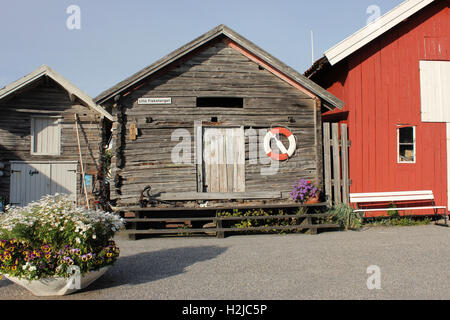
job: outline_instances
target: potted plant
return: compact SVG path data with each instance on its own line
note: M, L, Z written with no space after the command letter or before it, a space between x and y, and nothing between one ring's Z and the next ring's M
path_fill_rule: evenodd
M124 227L124 220L114 214L100 211L87 210L76 206L68 195L58 195L51 196L45 196L38 202L31 203L25 207L6 207L6 211L0 218L0 273L10 280L26 288L36 295L65 295L84 288L103 274L118 258L120 251L113 240L114 233Z
M319 201L320 191L311 181L303 179L298 180L293 186L292 192L289 193L294 201L307 204L312 203L318 203Z

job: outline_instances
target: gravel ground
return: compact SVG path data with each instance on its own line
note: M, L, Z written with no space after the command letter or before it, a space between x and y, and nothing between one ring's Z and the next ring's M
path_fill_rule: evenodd
M267 235L233 236L223 239L208 237L156 238L131 241L123 237L116 238L122 255L117 262L104 276L82 291L66 296L45 299L74 300L110 299L195 300L283 300L316 299L450 299L450 228L429 225L412 227L373 228L357 232L329 232L316 235ZM26 290L3 278L0 282L0 299L43 299L32 295ZM367 268L373 264L380 268L381 289L368 290L367 279L372 275L367 273Z

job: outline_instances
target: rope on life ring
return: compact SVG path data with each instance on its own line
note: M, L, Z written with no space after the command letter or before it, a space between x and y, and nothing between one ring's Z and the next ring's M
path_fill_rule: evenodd
M285 128L281 127L277 127L269 130L266 135L264 139L264 148L266 155L274 160L284 161L290 158L294 153L296 149L296 141L294 136L291 131ZM286 149L281 141L277 138L276 134L281 134L287 137L289 141L289 147L290 148ZM277 147L282 153L280 154L273 152L271 148L270 143L271 139L275 139Z

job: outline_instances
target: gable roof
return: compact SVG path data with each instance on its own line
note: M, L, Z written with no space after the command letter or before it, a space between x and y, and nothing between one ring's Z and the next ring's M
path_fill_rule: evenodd
M257 58L271 66L281 73L318 97L324 102L327 107L331 109L335 107L341 109L345 105L342 101L309 79L288 66L240 35L224 25L220 25L206 33L185 45L147 67L138 72L97 96L94 100L100 104L119 94L180 58L200 47L210 41L222 35L227 37L257 57Z
M41 78L45 76L49 77L56 82L65 89L68 93L77 97L90 108L96 111L110 120L113 121L112 115L98 105L85 93L66 79L54 71L46 65L43 65L27 75L16 81L15 81L1 89L0 90L0 100L15 92L20 89L25 87L31 84Z
M356 51L405 20L435 1L440 1L438 0L407 0L402 3L376 20L345 39L325 52L325 55L331 65L334 65Z

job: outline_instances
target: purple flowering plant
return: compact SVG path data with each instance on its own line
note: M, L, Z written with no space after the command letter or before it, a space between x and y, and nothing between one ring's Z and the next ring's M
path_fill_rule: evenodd
M319 190L311 181L303 179L299 179L301 180L296 181L291 192L289 193L294 201L302 203L306 201L311 198L313 198L319 195Z

